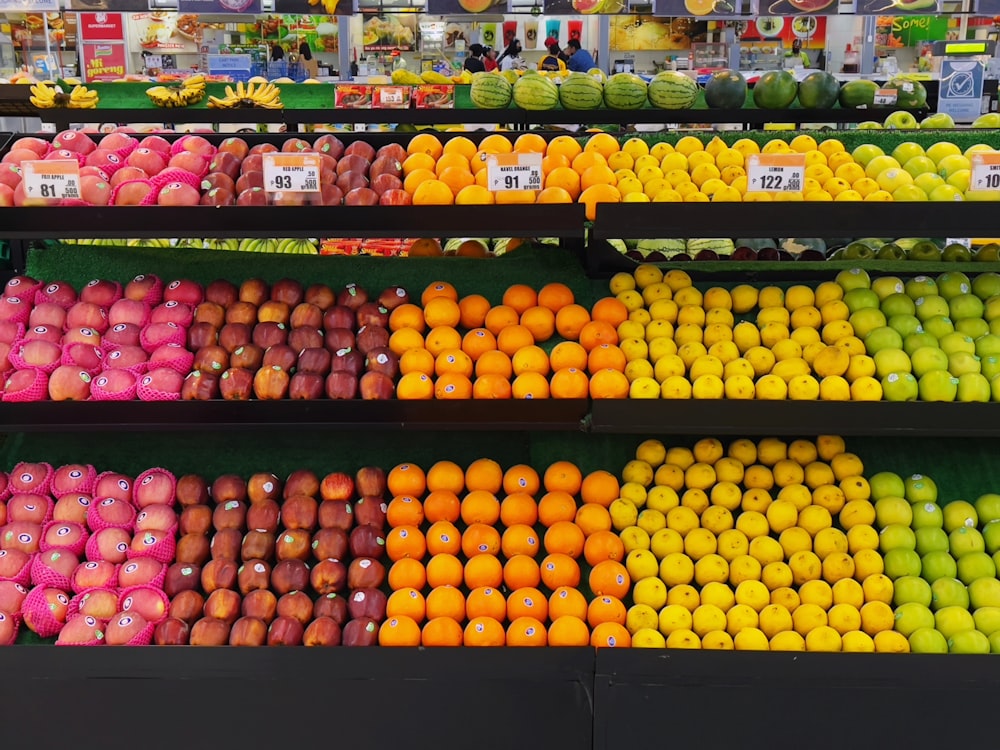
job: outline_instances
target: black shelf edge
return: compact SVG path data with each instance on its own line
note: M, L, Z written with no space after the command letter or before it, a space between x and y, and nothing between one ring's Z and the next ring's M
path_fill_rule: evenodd
M584 124L644 124L667 123L687 124L700 123L741 124L755 126L773 122L807 124L832 122L841 123L858 123L881 118L895 109L846 109L838 108L809 110L797 108L775 110L750 108L732 109L688 109L672 110L645 108L636 110L611 110L607 109L578 111L558 109L523 113L527 124L553 124L580 121ZM927 115L928 109L914 109L909 111L919 118Z
M276 401L91 402L41 402L0 405L0 431L18 432L187 430L210 427L214 429L261 427L348 427L365 429L559 431L581 431L590 403L585 399L430 401L286 400Z
M270 206L266 208L245 206L205 207L34 207L18 209L0 209L0 220L4 237L12 239L45 239L80 236L92 238L209 237L325 237L332 236L355 237L524 236L583 238L585 216L583 204L559 205L346 207L342 206Z
M1000 221L992 211L984 210L982 203L968 202L949 203L946 210L929 210L923 203L895 202L871 204L815 202L794 203L760 203L598 204L592 235L595 239L675 237L679 238L702 237L715 232L721 236L762 237L792 236L817 237L841 237L848 227L853 236L881 236L988 237L1000 230Z
M983 437L1000 435L1000 404L923 402L876 402L709 400L598 400L593 403L591 429L594 433L701 435L800 435L821 429L824 433L857 436L915 437L920 436L955 437Z

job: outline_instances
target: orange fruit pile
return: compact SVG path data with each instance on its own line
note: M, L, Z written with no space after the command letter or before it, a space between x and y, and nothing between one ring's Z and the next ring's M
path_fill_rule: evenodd
M391 562L388 577L391 590L379 644L402 646L630 646L624 601L631 582L623 563L624 545L613 529L608 507L621 493L615 475L601 470L585 475L570 461L556 461L541 473L523 463L503 469L495 460L481 457L465 467L444 459L425 470L414 464L399 464L388 473L387 486L393 497L387 508L386 555Z

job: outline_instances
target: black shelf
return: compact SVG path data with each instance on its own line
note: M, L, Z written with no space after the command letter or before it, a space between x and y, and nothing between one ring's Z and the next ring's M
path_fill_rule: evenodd
M592 235L594 239L667 237L676 238L702 237L708 235L751 237L838 237L847 234L857 237L872 236L988 237L1000 232L1000 219L982 203L966 202L949 203L946 210L929 210L928 204L907 202L867 203L798 202L791 203L598 204Z
M455 236L506 236L517 235L583 239L585 217L583 204L561 205L348 207L340 206L270 206L264 211L259 207L237 206L209 207L35 207L3 211L3 236L10 239L51 239L57 237L117 238L194 237L272 237L277 233L290 237L342 236L347 237L437 237L447 234Z
M597 400L592 405L591 430L596 433L686 435L737 435L741 436L800 435L805 431L820 429L825 433L853 436L915 437L922 436L953 437L977 437L1000 436L1000 405L988 403L784 401L727 400Z
M687 124L707 123L740 124L753 127L775 122L802 124L829 123L858 123L880 118L896 109L854 109L838 108L809 110L800 108L779 109L775 110L750 108L730 109L692 109L670 110L644 108L637 110L622 110L572 111L559 109L533 112L521 112L526 124L558 124L581 120L583 124L654 124L658 123ZM919 119L929 112L925 109L907 110Z
M59 402L9 403L0 405L0 430L12 432L122 431L211 429L233 429L255 427L325 427L379 429L437 430L581 431L590 405L586 399L429 401L287 400L262 401L100 402Z

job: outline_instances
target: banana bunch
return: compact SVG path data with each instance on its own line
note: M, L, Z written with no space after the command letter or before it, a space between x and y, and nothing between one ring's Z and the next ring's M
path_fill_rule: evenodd
M30 86L30 102L39 109L46 109L62 107L76 109L95 109L99 101L98 93L82 85L75 85L68 95L58 84L47 82L37 83Z
M166 108L173 108L189 106L201 102L205 95L205 77L199 74L186 79L178 86L166 86L160 85L152 87L146 90L146 95L156 106Z
M235 87L228 85L225 88L226 97L222 98L209 96L209 107L222 109L243 108L254 108L283 109L284 105L280 100L280 89L272 83L260 84L239 82Z
M340 0L308 0L308 4L311 6L322 6L323 12L327 15L335 15Z
M317 244L311 240L303 238L294 238L278 239L274 238L262 239L254 239L248 238L241 241L237 249L241 252L274 253L283 254L305 254L314 255L318 254Z

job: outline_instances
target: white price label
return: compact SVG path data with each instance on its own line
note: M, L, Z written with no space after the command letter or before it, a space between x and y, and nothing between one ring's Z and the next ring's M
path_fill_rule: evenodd
M538 153L511 153L490 155L487 160L487 177L488 189L495 192L518 190L542 190L542 155Z
M316 154L302 153L285 153L271 152L263 155L264 189L268 192L288 192L311 193L320 191L321 158Z
M75 160L32 160L21 163L26 196L30 198L61 199L80 199L80 185L79 162Z
M898 96L896 89L877 89L874 96L873 104L877 106L892 106L896 104Z
M971 170L970 190L979 191L993 191L1000 190L1000 153L974 153L970 158Z
M748 192L768 192L799 193L803 192L805 165L805 154L792 153L790 154L754 154L749 156L747 162Z
M403 100L403 96L401 90L391 89L386 89L381 92L381 100L383 104L401 104Z
M971 238L946 238L946 248L948 245L959 244L964 246L967 248L971 249Z

